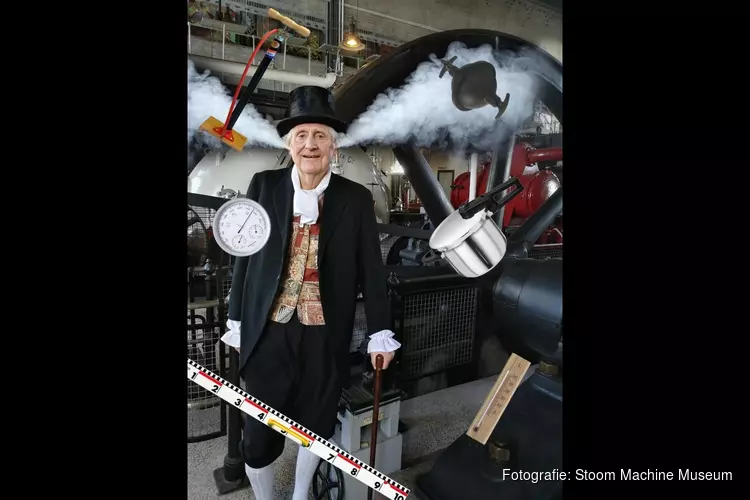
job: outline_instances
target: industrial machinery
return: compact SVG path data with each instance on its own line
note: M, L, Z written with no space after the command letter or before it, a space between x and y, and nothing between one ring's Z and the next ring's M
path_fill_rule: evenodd
M442 233L456 232L443 241L443 255L459 275L475 277L491 300L492 311L498 330L507 330L527 348L538 355L539 370L520 386L485 443L474 440L467 431L445 450L428 473L418 477L418 496L425 500L459 500L469 496L474 500L502 498L544 500L561 497L562 480L525 481L506 476L505 472L562 470L562 258L543 260L529 258L529 251L562 213L562 187L550 176L538 176L536 181L522 181L523 175L513 177L504 165L511 163L514 138L500 145L489 169L485 194L456 210L448 200L420 150L413 144L397 146L393 151L409 178L437 232L445 221L450 224ZM403 45L351 77L336 93L336 106L342 118L350 120L362 112L377 95L390 87L397 88L420 62L432 54L443 54L450 43L458 40L470 47L488 44L499 50L524 51L548 69L536 75L535 82L539 97L562 123L562 67L550 56L520 39L488 30L455 30L429 35ZM508 218L532 212L507 240L500 229L506 216L495 222L499 210L510 212ZM523 189L512 198L497 199L510 182ZM540 193L544 203L532 211ZM469 224L476 216L482 223ZM518 205L509 209L513 198Z
M246 193L254 174L264 170L285 168L291 163L291 157L286 150L258 147L246 147L242 152L231 149L209 151L195 166L188 175L188 192L194 195L200 195L210 199L220 198L231 199ZM390 193L383 179L383 175L375 166L370 156L362 148L354 147L339 150L339 175L364 185L371 190L375 203L375 210L378 221L385 224L389 222L391 199ZM193 211L189 223L188 231L189 245L189 260L204 259L208 255L215 263L221 253L213 238L212 218L202 213L202 222ZM198 256L198 243L208 249ZM197 242L193 233L198 233L201 237Z
M230 150L225 153L221 151L211 151L200 160L188 175L188 192L213 197L232 198L245 193L255 173L265 170L286 168L291 163L291 157L286 150L258 147L248 147L241 151ZM384 181L384 176L377 168L368 154L360 147L339 149L339 173L344 177L366 186L374 196L376 217L383 223L388 223L391 203L391 194Z
M471 171L460 173L455 179L451 187L450 201L452 206L456 209L464 203L469 200L470 194ZM475 182L477 186L475 195L480 195L486 192L488 176L490 169L491 161L488 159L478 163Z
M521 141L514 145L511 158L509 176L518 179L524 188L520 195L511 200L503 209L500 228L508 235L512 234L522 223L538 210L555 191L561 187L562 183L557 174L545 166L562 161L562 147L536 148L528 142ZM471 172L465 172L457 176L452 186L450 200L452 206L457 209L470 199L470 180ZM539 245L563 244L562 215L546 229L535 243ZM476 174L476 197L486 193L491 161L485 161L478 166Z
M457 439L436 462L433 469L418 480L418 496L424 500L449 500L466 498L469 489L473 500L494 498L544 500L556 498L561 489L561 481L533 482L505 480L501 471L562 469L562 258L543 260L529 258L530 251L553 226L562 222L562 184L552 172L524 174L524 167L535 157L529 152L523 155L514 138L500 141L486 170L485 187L477 190L477 199L452 205L419 149L413 143L394 147L394 152L429 218L428 230L438 230L446 220L466 221L465 215L482 217L481 229L493 235L494 244L479 241L473 225L448 245L440 245L440 255L461 276L472 276L488 300L498 334L514 340L532 355L522 355L539 366L539 371L521 385L486 443L479 443L467 434ZM436 33L408 42L367 65L334 91L339 118L351 122L388 88L398 88L422 61L429 60L431 54L443 55L451 43L458 41L470 47L489 45L499 52L523 52L535 62L535 86L539 98L562 123L562 67L550 56L520 39L497 31L468 29ZM230 198L245 192L255 171L285 167L289 160L282 151L252 147L242 152L208 155L189 173L190 192L209 196ZM343 175L373 188L377 217L386 224L391 204L387 188L380 190L382 180L370 158L360 147L342 151ZM496 201L509 183L521 188L515 196ZM455 255L462 255L480 265L462 268ZM417 257L426 248L410 247ZM469 214L467 205L478 212Z

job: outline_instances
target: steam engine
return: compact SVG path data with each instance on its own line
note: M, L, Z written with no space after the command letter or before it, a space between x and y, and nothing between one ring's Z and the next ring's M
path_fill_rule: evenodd
M517 178L524 190L503 207L496 227L507 236L507 252L495 251L494 255L504 254L488 273L476 279L451 272L444 259L434 255L426 243L435 227L401 229L391 237L409 242L409 247L398 249L399 262L388 262L389 286L393 290L394 314L406 336L393 368L404 372L412 366L421 367L420 375L459 365L457 354L455 327L474 322L457 320L464 304L449 300L459 286L473 287L478 292L466 301L480 304L477 324L485 324L509 351L519 353L541 367L520 387L485 445L462 434L436 461L431 471L418 479L420 496L430 500L459 500L471 489L474 500L501 498L544 500L559 499L561 482L525 483L502 481L502 470L561 470L562 343L562 255L541 261L533 252L551 247L562 248L562 182L555 170L562 159L561 147L535 147L531 141L521 141L510 150L509 168L486 164L477 171L477 197L501 184L505 178ZM403 45L357 72L335 91L336 107L341 119L352 122L386 88L397 88L415 67L432 53L444 54L447 46L457 40L472 46L487 44L512 50L528 48L525 42L499 32L469 29L435 33ZM414 144L395 146L393 151L420 200L431 225L438 226L469 199L469 172L456 178L449 201L426 159ZM256 150L239 155L260 161L252 173L244 161L235 171L226 160L221 164L210 158L190 174L191 193L232 198L227 188L244 193L254 171L286 166L280 157L263 159ZM381 176L363 151L352 151L353 161L343 160L344 174L373 190L379 221L388 225L392 206L389 189L383 189ZM539 78L539 98L562 123L562 68L540 53L535 56L551 64L549 73ZM459 244L476 253L476 262L485 262L494 249L470 233ZM397 267L411 251L419 268ZM225 181L233 169L238 183ZM470 332L466 345L472 345L475 332ZM442 270L429 266L443 262ZM420 297L414 288L423 289ZM361 153L362 164L355 160ZM422 351L433 352L429 358ZM425 363L435 365L426 370Z
M554 170L561 168L558 164L562 162L562 147L535 148L530 142L520 142L514 146L511 160L510 177L518 178L523 187L523 191L505 206L500 228L509 236L527 219L539 209L562 184L558 175ZM535 243L535 247L538 252L562 249L563 237L562 216L559 216L555 221L540 237ZM452 186L450 201L453 208L457 209L470 198L470 171L458 175ZM476 196L486 193L491 161L484 161L477 167Z
M459 276L460 264L450 261L456 272L456 278L474 281L490 304L491 316L484 319L500 337L505 333L517 340L504 345L512 352L536 351L542 358L535 373L520 386L485 444L462 434L440 455L430 471L416 479L419 497L431 500L459 500L469 495L476 500L505 499L556 500L561 497L562 481L504 481L503 471L562 470L562 314L562 258L538 259L530 258L546 234L550 240L549 226L561 231L554 241L561 240L562 191L561 180L545 162L561 160L561 149L533 150L522 142L511 150L508 146L501 154L510 157L509 168L503 169L497 156L493 168L484 167L486 180L480 180L476 195L492 190L492 198L477 199L479 204L491 207L499 186L508 178L515 178L523 187L524 196L517 196L499 208L503 217L493 232L491 224L499 213L492 209L492 217L479 224L467 224L464 215L456 216L456 202L468 199L468 175L464 177L465 195L454 193L454 204L447 200L427 161L414 143L395 147L394 152L421 201L437 233L445 221L443 234L450 237L439 245L455 259L481 267L493 263L487 273L475 272ZM474 47L488 44L498 50L532 52L538 64L545 67L537 76L537 96L562 125L562 66L521 39L488 30L467 29L432 34L402 45L354 75L336 91L336 105L343 119L351 119L361 113L378 94L388 88L397 88L416 66L432 53L443 54L449 44L457 40ZM434 286L440 276L426 276L418 280L421 286ZM524 168L537 163L538 172ZM507 239L498 232L512 233ZM479 274L479 278L466 277Z

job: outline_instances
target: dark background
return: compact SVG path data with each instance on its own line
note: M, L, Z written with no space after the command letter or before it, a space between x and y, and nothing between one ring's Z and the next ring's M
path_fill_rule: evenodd
M737 78L742 59L729 55L740 33L723 14L714 34L706 31L712 12L641 5L596 7L577 3L566 7L564 28L565 70L566 229L565 292L565 468L612 472L622 469L734 471L733 483L633 482L568 482L564 490L572 498L628 497L636 491L668 490L684 498L731 487L742 475L730 455L745 451L739 444L745 394L740 388L747 352L740 344L748 329L743 318L746 259L740 241L746 232L742 221L747 196L729 191L745 184L734 142L741 144L748 125L732 125L729 116L742 117L744 102ZM183 4L159 5L134 14L153 24L164 48L154 56L152 39L128 37L128 44L81 29L46 49L48 66L32 64L25 72L37 76L25 101L6 95L7 106L27 102L44 109L5 113L27 118L40 136L26 146L9 145L26 159L18 164L6 159L6 170L33 174L34 184L13 183L8 191L23 197L13 203L36 210L9 219L13 240L27 243L20 254L31 265L10 314L21 322L6 334L8 415L17 414L23 425L14 462L46 487L98 494L116 491L138 498L186 498L185 358L183 353L185 232L182 224L186 199L186 42ZM83 13L76 23L101 22L102 12ZM29 137L24 126L16 126L8 138L21 142ZM115 34L123 11L113 8L108 23ZM92 44L106 43L106 54L93 63ZM11 359L23 362L11 369Z

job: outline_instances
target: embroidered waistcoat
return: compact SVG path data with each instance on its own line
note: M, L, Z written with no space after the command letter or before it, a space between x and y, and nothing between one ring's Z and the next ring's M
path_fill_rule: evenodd
M285 323L289 321L296 310L300 324L312 326L325 324L320 296L318 266L318 245L320 230L320 224L300 224L300 216L295 216L292 222L292 231L286 267L282 275L276 298L270 312L269 319L279 323Z

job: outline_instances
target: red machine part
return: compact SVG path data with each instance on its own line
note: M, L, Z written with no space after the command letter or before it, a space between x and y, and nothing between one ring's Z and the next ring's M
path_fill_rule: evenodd
M562 147L556 147L537 149L527 143L519 143L514 148L512 158L510 177L521 177L526 166L532 165L541 161L560 161L563 159L562 152Z
M523 191L505 206L503 218L503 228L508 227L514 218L520 218L524 219L530 217L561 185L559 180L555 174L548 170L542 170L530 175L520 176L518 177L523 187Z
M451 186L451 194L450 199L452 206L456 209L462 204L468 200L470 189L470 172L467 171L454 178L454 182ZM477 182L476 195L478 196L486 192L489 170L489 163L485 163L478 166L477 171Z
M502 226L505 230L514 218L526 219L530 216L561 186L561 182L554 173L548 170L543 170L527 175L523 175L525 168L540 161L562 161L562 147L556 147L537 149L526 143L519 143L514 148L511 163L510 177L517 177L525 189L505 206ZM469 199L470 172L466 172L459 175L454 182L450 200L454 208L458 207ZM485 163L479 168L477 174L477 196L486 193L489 170L489 164ZM552 243L562 243L562 233L560 228L551 228L540 240L539 244Z
M535 242L536 245L559 244L563 243L562 223L554 227L549 228L546 232L542 234L537 242Z
M525 219L532 215L562 184L554 173L548 170L541 170L531 175L523 175L525 168L540 161L562 161L562 147L556 147L537 149L527 143L519 143L514 148L511 163L510 177L517 177L523 186L523 191L505 206L502 224L503 230L511 224L512 219L517 218ZM550 235L549 230L543 238L551 237L556 240L555 235Z

